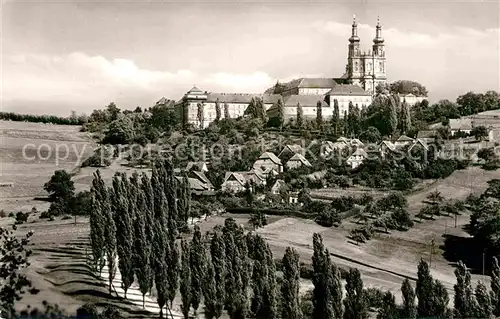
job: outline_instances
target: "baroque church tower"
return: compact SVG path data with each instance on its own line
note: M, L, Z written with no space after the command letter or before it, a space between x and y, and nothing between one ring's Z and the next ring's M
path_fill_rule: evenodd
M347 79L348 81L361 87L365 90L375 95L375 88L380 84L385 84L387 79L386 74L386 61L384 40L382 36L382 28L378 19L376 29L376 35L373 41L372 49L368 53L360 51L360 39L358 35L357 24L354 16L352 27L352 33L349 39L348 53L347 74Z

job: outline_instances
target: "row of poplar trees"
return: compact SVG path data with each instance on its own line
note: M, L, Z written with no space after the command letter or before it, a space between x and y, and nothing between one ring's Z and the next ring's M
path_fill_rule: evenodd
M190 191L187 177L179 180L174 176L172 167L169 162L161 162L154 166L151 177L135 173L129 178L123 173L118 173L113 177L112 186L107 187L99 171L95 172L91 189L92 193L90 223L90 236L94 268L100 273L106 263L109 270L109 288L111 293L114 288L112 284L118 267L121 273L122 285L126 295L127 291L136 279L143 295L151 291L154 283L160 308L164 307L168 301L167 309L169 309L178 289L178 279L180 272L179 262L180 254L176 239L179 232L186 229L190 212Z

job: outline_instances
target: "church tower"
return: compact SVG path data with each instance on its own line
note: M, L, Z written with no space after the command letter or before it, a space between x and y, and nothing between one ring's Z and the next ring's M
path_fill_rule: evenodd
M355 15L353 17L352 29L352 33L349 39L348 55L347 74L348 78L352 84L356 84L361 86L362 75L362 66L360 46L360 39L358 35L357 25Z
M384 40L382 36L382 28L380 24L380 20L377 18L376 35L373 41L372 51L373 57L373 89L375 89L377 85L381 84L385 84L387 79L386 74L386 64L385 49Z

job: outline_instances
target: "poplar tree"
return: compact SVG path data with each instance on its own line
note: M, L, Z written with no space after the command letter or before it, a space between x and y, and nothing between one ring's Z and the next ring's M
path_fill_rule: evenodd
M137 197L138 201L137 207L138 207L135 217L134 230L134 250L133 250L135 262L135 272L139 286L143 299L143 309L145 305L144 302L146 293L151 290L152 286L153 275L151 265L151 242L148 240L146 232L145 218L147 207L144 193L140 191Z
M321 235L317 233L313 233L313 249L314 251L312 259L313 269L313 276L312 281L314 285L313 294L313 319L327 319L335 317L329 288L331 265L330 259L328 253L325 249Z
M332 305L334 313L334 318L341 318L343 315L343 287L340 268L338 268L336 264L332 263L331 268L329 284L329 292L331 296L332 300ZM328 258L330 258L329 254L327 249Z
M116 236L118 259L118 268L120 271L122 282L121 284L124 291L125 300L127 291L134 281L134 275L133 254L131 253L133 250L133 231L132 218L130 214L135 208L135 203L129 203L128 199L132 196L128 192L128 181L125 174L116 173L113 179L113 187L114 191L113 196L115 199L114 212L114 219L116 227ZM133 207L128 206L133 204Z
M255 99L257 114L257 118L260 118L264 124L264 126L267 122L267 115L263 99L259 97L255 98Z
M199 124L200 128L203 129L204 127L204 103L198 103L197 106L197 117Z
M111 198L112 190L106 188L103 180L99 177L97 184L99 184L99 191L101 202L101 209L103 214L105 227L104 235L106 258L109 274L109 290L111 295L113 288L112 283L115 277L116 273L116 251L117 247L116 238L116 228L113 216L113 212L111 206Z
M257 111L256 101L254 97L252 97L251 100L244 113L245 115L249 115L253 118L259 118L258 109Z
M415 292L409 280L406 278L403 282L401 290L402 290L402 295L403 303L401 315L404 318L412 319L416 318L415 296Z
M334 99L334 110L332 116L332 120L334 124L334 132L335 134L339 134L340 115L339 107L337 99Z
M347 276L346 281L346 298L344 299L344 303L345 309L343 319L363 319L368 318L368 308L367 303L363 289L363 284L359 270L351 268Z
M155 286L157 293L157 302L160 309L160 318L163 314L163 307L165 306L168 296L168 278L167 265L165 260L166 256L166 247L168 243L166 239L165 228L165 224L160 220L155 220L155 225L154 229L155 233L153 244L153 252L152 256L154 268L153 269Z
M215 104L216 117L215 120L217 122L219 122L221 118L221 109L220 105L219 98L217 98Z
M346 133L348 136L352 136L354 133L354 129L355 123L354 125L355 118L354 120L355 115L354 110L354 106L352 102L353 101L349 101L348 108L348 112L346 122Z
M391 135L392 135L396 132L398 125L398 111L400 107L400 103L399 96L395 95L393 95L389 97L388 110L388 129Z
M493 317L491 298L485 285L481 282L479 282L475 290L475 296L477 301L476 308L475 317L480 318L484 318L488 319Z
M402 104L401 105L401 110L399 120L402 134L405 134L410 130L411 126L411 115L409 107L405 99L404 99Z
M93 265L96 271L101 272L104 265L105 259L105 242L104 238L105 228L105 219L103 215L102 207L95 194L94 194L97 190L92 189L91 206L89 223L90 225L90 240L92 251L93 261Z
M282 261L283 273L283 281L281 287L282 302L281 311L281 317L284 319L301 319L302 315L300 305L300 294L299 296L300 280L299 255L294 248L287 247Z
M398 309L396 303L394 295L389 291L387 291L383 296L381 305L378 311L377 318L378 319L399 319L398 313Z
M208 258L207 261L206 273L203 279L203 291L205 311L205 317L208 319L218 318L221 315L217 316L218 312L217 297L217 283L215 277L215 272L214 267L210 258Z
M454 302L455 318L468 318L473 316L475 308L474 304L474 300L473 289L471 285L471 275L466 266L461 260L458 264L454 272L456 277L456 283L454 286Z
M417 308L417 312L418 316L422 317L431 316L432 314L434 293L433 288L433 279L430 273L429 267L426 261L421 259L418 266L417 278L416 287L416 293L418 300Z
M433 284L433 289L432 296L434 297L433 304L433 308L434 310L432 316L435 316L439 318L443 318L448 317L453 315L447 308L449 301L449 296L446 288L439 280L435 280Z
M281 97L278 99L277 106L277 119L280 130L280 132L283 128L283 127L285 120L285 110L283 101Z
M300 129L302 129L304 125L304 119L303 108L299 101L297 104L297 109L296 107L297 113L297 127Z
M191 304L191 278L190 255L190 249L189 245L186 240L182 240L181 245L182 254L181 261L180 287L181 298L182 302L181 309L185 319L189 319L189 312Z
M230 116L229 107L228 103L225 103L224 106L224 118L226 119L230 119Z
M166 260L168 281L167 298L169 302L171 308L176 295L177 290L179 286L179 281L180 265L179 261L180 257L178 246L175 240L170 240L167 246L168 247L167 251Z
M210 252L213 268L214 266L214 274L215 282L217 283L216 288L216 293L214 299L214 317L219 318L222 314L224 306L225 296L225 284L224 282L226 274L226 263L225 248L225 244L221 236L220 228L216 227L213 233L210 245Z
M493 257L493 262L491 276L491 280L490 284L491 288L491 300L493 307L493 314L496 316L500 316L500 268L497 257Z
M323 129L322 128L323 123L322 106L322 102L320 101L318 101L316 107L317 114L316 115L316 123L319 130Z
M190 251L191 285L191 304L195 312L196 313L202 298L202 288L203 280L205 275L205 271L206 257L204 244L202 240L201 232L198 226L195 226L194 231L193 238L191 242Z

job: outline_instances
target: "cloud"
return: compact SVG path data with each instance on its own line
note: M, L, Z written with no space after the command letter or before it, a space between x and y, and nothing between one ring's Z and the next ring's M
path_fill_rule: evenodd
M132 60L120 58L108 59L100 55L92 56L79 52L63 55L28 54L5 56L3 62L3 101L46 102L52 102L58 105L66 103L66 110L39 110L43 112L56 112L64 115L68 114L73 105L89 105L86 109L81 111L89 112L94 108L102 106L111 101L115 101L124 108L129 108L141 105L148 107L162 96L174 99L180 98L193 84L198 84L203 90L225 92L261 92L277 81L265 72L256 72L248 74L237 74L225 72L221 72L210 74L200 74L194 71L184 69L173 71L150 70L142 68ZM4 106L13 105L19 106L19 103L5 103ZM17 109L13 111L22 112Z

